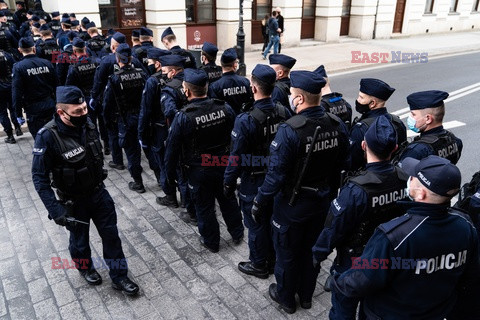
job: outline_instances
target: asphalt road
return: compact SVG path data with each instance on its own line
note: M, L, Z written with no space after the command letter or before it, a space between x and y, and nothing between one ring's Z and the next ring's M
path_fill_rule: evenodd
M472 53L428 60L427 63L393 65L389 64L382 68L368 69L346 73L333 74L329 76L332 90L343 93L345 99L353 106L358 93L360 78L377 78L386 82L396 90L386 104L389 112L394 112L407 107L406 97L411 93L426 90L442 90L450 93L472 85L480 82L480 53ZM480 133L480 90L446 102L446 114L443 122L459 121L466 124L450 129L454 134L463 140L464 148L458 165L462 173L462 182L469 181L473 173L480 170L480 145L479 141ZM358 115L354 110L354 117Z

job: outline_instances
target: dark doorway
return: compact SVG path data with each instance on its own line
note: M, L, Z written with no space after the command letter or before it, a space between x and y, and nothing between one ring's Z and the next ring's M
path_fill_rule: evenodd
M395 15L394 20L393 29L393 33L401 33L403 24L404 14L406 2L406 0L397 0Z
M349 34L350 11L351 7L351 0L343 0L342 9L341 21L340 32L340 36L344 36Z

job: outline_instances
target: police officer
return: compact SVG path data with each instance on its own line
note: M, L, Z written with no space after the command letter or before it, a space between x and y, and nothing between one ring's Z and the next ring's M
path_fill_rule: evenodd
M337 255L331 269L332 274L342 273L351 268L353 259L361 255L366 244L378 225L405 213L403 208L396 203L400 200L407 200L406 188L407 176L399 169L394 167L390 162L391 155L397 147L397 139L396 132L389 120L384 116L379 116L366 132L362 147L366 153L367 161L366 170L351 178L346 185L342 187L337 198L331 203L326 224L313 248L314 265L318 266L323 261L337 248ZM332 292L332 306L329 319L355 319L359 298L346 298L337 292Z
M14 13L19 23L16 27L19 28L22 23L28 20L26 16L27 11L25 8L25 2L23 1L16 1L16 9L18 9Z
M272 213L272 201L267 205L262 218L256 223L251 214L253 200L265 178L267 164L261 161L268 159L269 147L277 131L279 124L290 118L290 113L283 105L274 105L271 96L277 74L270 66L259 64L252 70L251 84L255 101L252 110L247 113L241 113L236 119L231 135L230 161L225 171L224 180L224 192L227 197L233 197L237 184L237 179L241 176L241 183L239 191L239 200L244 219L244 223L248 230L248 241L250 253L248 261L240 262L237 267L241 272L261 278L268 278L269 270L273 270L275 258L271 236L270 220ZM251 159L251 163L242 163L244 159ZM261 165L255 164L256 162L265 164Z
M13 107L16 112L18 124L22 125L25 121L23 118L22 108L27 116L27 124L30 132L35 139L38 130L50 120L55 110L55 102L54 97L57 80L56 74L53 65L47 60L37 57L33 41L31 38L22 38L19 43L19 50L24 57L23 60L16 63L13 68L12 93L12 99Z
M143 70L132 66L131 61L132 54L131 49L126 43L122 43L116 49L117 62L120 67L109 79L104 96L103 112L106 125L111 126L117 122L118 128L119 146L124 148L128 162L128 169L134 181L128 184L130 190L140 193L144 193L145 191L141 174L143 170L141 166L141 150L138 141L138 118L142 93L147 76Z
M453 308L459 289L478 281L478 275L480 271L478 239L475 229L463 216L449 208L451 198L457 193L460 187L461 177L459 169L448 160L433 155L421 160L410 158L403 159L401 167L409 177L407 191L413 202L405 202L406 214L379 226L367 244L360 259L353 262L353 268L334 278L332 290L348 297L364 297L364 311L369 319L389 318L402 319L422 318L429 319L444 319ZM384 263L386 267L374 267L370 262Z
M45 59L53 63L55 59L52 57L58 57L59 53L60 53L60 49L56 41L53 37L53 34L46 23L40 27L41 40L36 45L36 49L37 55L41 58Z
M154 48L153 41L153 32L151 29L144 27L143 26L140 30L140 34L139 39L141 44L140 48L136 48L133 52L133 56L135 56L144 66L147 70L148 62L147 53L148 49L153 48Z
M0 121L7 136L4 141L12 144L17 143L13 135L13 131L11 123L15 126L15 131L17 136L23 135L23 133L18 122L17 121L15 112L12 105L12 71L13 65L15 61L12 56L8 53L0 49L0 91L2 98L0 101ZM11 122L8 116L8 111L10 114Z
M16 15L10 11L7 4L3 1L1 1L0 4L0 11L3 12L7 19L8 24L10 24L13 28L17 29L20 24L20 23Z
M360 113L362 117L353 119L352 127L350 131L350 170L355 171L364 167L366 163L361 145L366 131L376 118L381 115L386 115L391 121L396 130L398 139L397 140L399 145L406 140L406 130L405 126L398 116L389 114L385 106L386 102L395 90L382 80L370 78L365 78L360 80L360 87L359 94L355 103L355 110Z
M92 21L86 25L86 28L90 38L87 42L87 46L90 52L92 57L94 57L97 62L100 63L102 57L106 55L107 53L105 49L106 44L106 40L104 36L100 34L97 28L95 23Z
M188 100L187 106L177 113L169 130L166 147L165 159L166 171L169 183L174 180L180 153L183 153L182 165L187 167L188 183L191 190L197 215L201 244L210 251L215 253L219 251L220 234L219 226L215 213L215 199L219 202L220 209L234 244L239 244L243 238L244 229L238 203L234 197L227 199L223 193L223 178L225 167L217 166L206 167L202 165L202 160L207 154L217 158L228 155L228 149L230 141L229 134L232 129L235 118L235 114L231 108L222 101L207 98L207 87L208 79L206 74L203 70L193 69L186 69L183 85L183 89Z
M68 18L62 18L61 21L61 29L57 32L56 37L59 41L62 37L66 37L67 33L72 30L72 24L70 19Z
M90 37L87 31L87 27L86 27L90 22L90 20L86 17L84 17L80 22L80 27L79 36L82 40L87 41L91 38Z
M123 253L116 223L117 219L113 200L102 182L106 177L106 172L103 168L102 147L93 123L87 118L87 107L81 90L73 86L57 87L57 111L53 119L42 128L35 140L33 151L32 176L34 185L48 212L49 219L53 219L56 223L67 228L70 232L70 239L69 250L72 258L79 263L79 272L89 284L98 285L102 282L102 278L97 272L92 262L89 241L89 220L93 221L103 241L103 255L106 263L110 269L110 275L113 289L124 291L126 294L135 295L140 288L128 278L127 262ZM55 196L52 186L56 189L58 200Z
M139 38L140 36L140 31L139 29L136 29L132 30L131 38L132 46L132 52L133 52L137 51L135 50L141 47L141 43Z
M217 80L221 78L222 74L222 68L215 63L218 51L218 48L213 44L209 42L205 41L202 47L201 56L201 64L200 68L204 70L207 74L209 81L209 85L210 85Z
M7 20L5 15L1 10L0 12L0 50L3 50L11 54L16 59L20 58L18 54L19 53L15 53L18 46L18 42L17 40L13 35L7 23L6 22Z
M332 92L330 86L330 82L327 75L326 71L323 65L321 65L313 72L316 72L323 77L326 81L326 85L322 88L322 92L321 106L325 108L326 111L331 113L335 115L341 119L347 126L349 129L352 121L352 108L350 104L344 99L341 93L336 92Z
M269 57L269 62L271 66L275 71L277 76L276 78L275 87L272 94L272 99L274 103L279 102L284 106L289 107L290 84L290 80L289 75L291 70L296 63L296 59L286 55L282 54L271 54Z
M320 92L326 81L317 74L307 71L292 71L290 75L291 81L291 107L297 114L280 126L276 135L270 146L270 161L264 183L259 189L252 208L252 216L262 217L263 208L274 198L273 216L271 221L273 233L273 241L276 254L275 273L276 282L269 286L269 296L288 313L294 313L296 309L294 294L298 293L302 308L310 308L313 294L319 270L313 268L311 249L319 235L327 214L331 192L330 185L337 181L348 149L348 135L346 127L339 118L326 112L320 105Z
M158 184L165 188L166 179L164 164L165 141L168 134L168 128L166 124L166 119L161 107L160 98L162 88L166 85L166 81L162 78L162 65L160 61L161 56L172 54L168 51L156 48L149 48L147 54L149 72L151 75L147 80L142 95L142 99L140 108L138 130L138 137L141 146L145 149L150 149L157 167L154 171Z
M209 88L209 97L219 99L224 101L232 107L237 115L241 112L243 104L248 104L252 102L253 98L252 92L250 86L250 82L247 78L237 75L236 72L238 68L238 63L239 63L236 50L233 48L225 50L221 57L221 64L223 73L221 78L214 83Z
M161 40L164 46L170 51L174 54L179 55L185 57L185 63L184 68L197 68L195 57L188 51L182 48L177 44L177 40L175 35L171 27L167 27L163 32L161 36Z
M60 17L61 19L60 14L58 11L54 11L51 15L52 19L48 24L49 27L52 31L55 38L57 34L61 28Z
M175 114L180 110L188 103L183 88L184 71L185 57L178 55L172 54L159 57L162 67L162 73L166 76L168 80L166 84L162 89L161 94L161 106L168 128L172 124ZM191 199L190 191L187 185L187 179L185 171L178 165L177 171L178 183L178 187L180 191L181 199L181 205L186 208L191 218L184 218L188 221L196 218L195 207ZM163 188L165 195L164 197L157 197L156 202L161 205L173 207L178 207L178 202L176 197L175 186L167 182ZM183 213L181 217L187 217Z
M411 93L406 99L410 107L411 113L407 119L407 124L410 130L420 134L405 149L400 156L400 161L407 157L411 157L419 160L430 155L436 155L448 159L455 165L460 158L463 147L462 141L449 131L444 129L442 124L445 113L445 106L444 101L449 95L447 92L434 90Z

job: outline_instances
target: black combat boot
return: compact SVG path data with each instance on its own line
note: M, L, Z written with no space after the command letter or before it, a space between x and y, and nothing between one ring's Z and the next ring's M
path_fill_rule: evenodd
M173 195L167 195L163 197L158 197L156 198L156 202L161 205L174 208L178 208L179 207L177 199L175 194Z
M128 185L130 190L135 191L138 193L144 193L146 191L144 187L143 182L141 180L137 180L132 182L131 183L130 181Z

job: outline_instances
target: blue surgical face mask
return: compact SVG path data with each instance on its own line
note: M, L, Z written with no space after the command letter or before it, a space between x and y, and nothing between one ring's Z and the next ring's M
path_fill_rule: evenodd
M413 199L410 195L410 184L412 179L410 176L407 181L407 185L406 189L407 195L408 196L410 200L414 201L414 197Z
M296 109L297 107L298 106L294 105L294 100L299 96L292 97L294 96L290 95L288 96L289 100L289 104L291 109L294 113L296 113Z
M410 114L407 119L407 125L409 129L416 133L418 133L420 132L419 128L416 127L416 121Z

